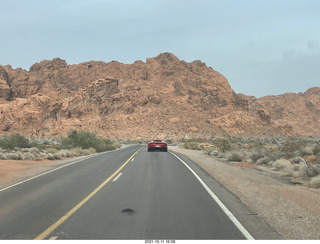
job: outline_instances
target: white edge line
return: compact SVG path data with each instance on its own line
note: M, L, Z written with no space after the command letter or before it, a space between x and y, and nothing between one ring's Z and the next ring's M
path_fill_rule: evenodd
M105 152L97 154L87 156L84 158L77 160L73 162L59 167L45 172L40 174L27 179L14 184L6 187L2 189L0 189L0 192L4 191L11 188L19 185L32 180L34 179L42 176L53 172L57 170L61 169L80 162L92 157L94 157L102 154L111 152L112 151L108 151L106 152Z
M118 179L122 174L123 173L119 173L112 181L112 182L116 182Z
M176 155L174 153L170 152L172 154L182 162L195 176L198 180L203 186L209 194L220 207L229 218L239 230L245 237L248 240L254 240L254 239L251 235L236 218L228 209L220 200L211 190L202 180L184 161Z
M52 237L48 239L50 240L55 240L59 237L57 236L52 236Z

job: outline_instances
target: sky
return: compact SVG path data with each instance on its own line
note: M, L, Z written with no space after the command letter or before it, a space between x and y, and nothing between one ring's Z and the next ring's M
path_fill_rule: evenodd
M76 64L93 60L108 62L113 60L129 64L135 61L158 56L161 52L171 52L181 60L188 62L200 60L226 77L235 92L258 97L269 95L276 95L288 92L304 92L311 87L320 86L320 0L314 0L159 0L9 0L0 0L0 64L28 70L32 64L47 59L58 57L65 60L69 64Z

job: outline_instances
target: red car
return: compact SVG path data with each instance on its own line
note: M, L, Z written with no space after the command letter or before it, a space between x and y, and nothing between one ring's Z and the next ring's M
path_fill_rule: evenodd
M148 143L148 151L162 151L167 152L168 146L166 142L161 140L153 140Z

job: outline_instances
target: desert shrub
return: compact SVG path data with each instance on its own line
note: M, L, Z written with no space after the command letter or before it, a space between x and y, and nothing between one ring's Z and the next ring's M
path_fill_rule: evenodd
M313 188L320 188L320 176L315 176L317 177L313 177L310 181L310 186Z
M22 160L23 158L23 154L21 152L17 152L19 156L18 160Z
M263 157L258 159L256 162L256 164L260 165L265 164L267 165L270 161L272 161L269 157L265 156L263 156Z
M219 155L219 151L215 150L212 151L208 154L211 156L218 156Z
M283 143L280 147L279 145L279 150L284 153L285 158L289 159L290 158L297 156L303 156L305 152L304 152L306 145L307 142L305 140L293 138L288 138L285 143Z
M5 156L6 159L13 160L20 160L21 158L21 154L17 153L6 153Z
M83 155L88 155L92 154L90 151L90 149L83 149L82 152Z
M299 165L299 176L305 178L310 177L315 175L313 173L312 170L310 170L307 164L305 163L307 162L300 162Z
M183 147L187 149L196 150L201 150L200 146L198 142L184 142Z
M231 145L228 139L222 138L224 139L217 140L215 143L216 147L220 150L219 151L223 152L230 151L231 149Z
M247 151L247 155L248 161L252 162L250 163L255 163L260 159L264 157L265 157L265 156L268 152L264 147L260 147L260 146L258 147L254 147L250 149Z
M110 150L117 149L114 146L112 141L108 139L98 138L95 144L94 144L89 147L85 147L84 149L87 149L91 147L96 149L97 152L109 151Z
M271 161L276 161L276 160L285 158L285 153L284 153L280 151L268 151L267 155L266 155L270 160Z
M273 165L273 170L277 171L281 171L280 173L282 177L289 177L294 175L290 161L283 159L279 159L274 162L273 161L272 167Z
M302 148L300 151L300 155L303 156L309 155L313 155L313 150L309 148Z
M88 155L93 154L88 150L90 149L85 149L84 154L84 155Z
M214 150L215 149L211 147L207 147L203 149L203 153L206 155L211 155L211 154Z
M249 152L248 155L248 159L250 159L252 163L255 163L260 159L264 157L264 155L258 151L254 152Z
M121 148L121 143L119 142L113 142L112 144L114 149L119 148Z
M33 149L34 148L38 148L36 149L44 151L49 147L53 147L54 145L45 144L35 143L37 142L32 142Z
M313 155L320 155L320 143L318 142L315 146L313 150Z
M56 153L57 154L61 157L59 158L63 157L61 158L66 158L67 156L67 154L65 150L62 150Z
M28 153L24 155L23 158L25 160L35 160L36 159L35 155L31 153Z
M224 158L225 156L226 155L222 152L218 152L216 156L219 158Z
M300 169L300 168L299 164L296 164L292 165L292 170L295 171L299 171Z
M48 153L46 157L47 159L51 160L55 160L55 155L52 153Z
M46 158L47 154L43 152L40 152L40 153L36 155L36 158L37 160L44 159Z
M6 159L5 153L0 153L0 159Z
M90 147L95 148L97 152L112 150L118 147L120 143L113 143L111 140L98 137L94 133L83 131L78 131L74 130L70 132L66 138L62 138L61 143L61 145L65 148L71 148L69 147L75 148L79 147L85 149L89 149Z
M306 161L299 163L299 175L304 178L312 177L316 176L320 174L320 166L319 164L315 164L313 165L309 163Z
M58 152L59 151L55 148L50 148L52 147L48 148L44 151L48 154L54 154Z
M9 149L13 150L15 148L30 148L31 146L28 139L18 133L14 133L9 136L8 136L1 138L0 139L0 147L4 149Z
M301 162L305 162L305 161L302 157L298 156L299 157L293 157L295 158L291 159L292 162L298 164Z
M60 156L60 158L62 157L64 158L69 157L73 157L74 155L70 152L72 151L66 150L62 150L58 151L52 150L52 152L49 152L55 155L56 154Z
M61 154L58 152L53 154L55 159L61 159Z
M70 145L75 148L80 147L84 149L87 149L95 144L99 143L98 139L94 133L83 131L78 131L74 130L69 132L68 137L62 139L62 145Z
M287 169L289 170L283 170L280 175L283 177L289 177L294 176L294 171L291 169Z
M88 149L83 149L81 153L83 154L81 155L88 155L96 153L96 149L92 147Z
M259 146L257 147L255 146L247 151L246 156L247 154L247 160L249 163L253 163L261 165L264 164L268 164L272 161L275 161L282 158L283 153L278 151L272 150L268 150L264 147Z
M226 158L230 161L240 162L244 161L245 157L245 156L244 152L238 151L230 151L232 152L228 152L226 155Z
M70 150L61 150L61 152L65 153L63 154L67 156L64 157L72 157L73 156Z
M206 139L200 138L195 138L187 139L183 138L179 141L182 142L196 142L201 143L206 142Z
M275 161L272 166L273 166L273 170L277 171L281 170L286 171L291 170L291 165L290 161L283 159L279 159Z
M34 147L33 147L29 149L29 152L35 155L41 152L40 151L38 148Z
M77 148L72 148L71 150L71 154L74 156L81 156L82 154L82 150L84 150L80 147L75 147Z

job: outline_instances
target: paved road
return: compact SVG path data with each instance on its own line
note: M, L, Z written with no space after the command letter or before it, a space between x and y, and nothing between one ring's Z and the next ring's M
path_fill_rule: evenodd
M247 239L239 229L222 210L195 176L174 154L162 152L147 152L146 147L140 146L132 146L127 148L98 155L63 168L0 192L0 239L147 239Z

